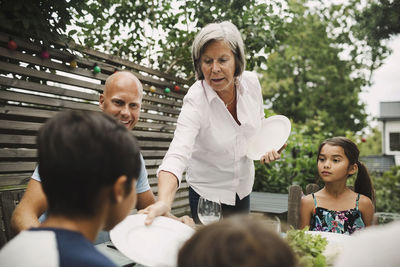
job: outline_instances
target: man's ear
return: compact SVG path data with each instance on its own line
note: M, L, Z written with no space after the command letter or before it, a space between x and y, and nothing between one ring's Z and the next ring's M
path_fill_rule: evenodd
M358 171L358 165L355 163L349 166L349 175L352 175Z
M105 97L104 99L104 94L100 94L99 99L99 106L102 111L104 111L104 101Z
M112 190L114 197L114 201L115 199L116 203L120 203L124 200L125 196L127 179L126 175L123 175L119 177L118 178L113 185Z

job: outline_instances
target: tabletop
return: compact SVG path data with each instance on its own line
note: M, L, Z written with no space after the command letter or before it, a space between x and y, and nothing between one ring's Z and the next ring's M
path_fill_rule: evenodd
M113 245L111 241L106 241L95 246L101 253L107 257L117 265L117 266L122 267L129 267L133 266L138 267L145 267L142 265L138 264L134 262L130 259L125 256Z

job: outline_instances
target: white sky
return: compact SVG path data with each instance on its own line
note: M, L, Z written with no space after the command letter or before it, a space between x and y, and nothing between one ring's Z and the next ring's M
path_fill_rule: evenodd
M379 101L400 101L400 35L398 35L389 42L389 46L393 51L391 55L385 59L383 65L374 72L372 78L373 83L371 87L365 89L366 92L363 92L359 97L366 103L367 113L368 113L375 117L379 117ZM376 124L374 121L372 124Z

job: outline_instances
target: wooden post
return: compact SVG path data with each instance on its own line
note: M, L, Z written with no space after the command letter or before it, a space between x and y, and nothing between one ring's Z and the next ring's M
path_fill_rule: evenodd
M300 225L299 226L300 220L300 203L303 191L299 185L292 185L289 187L288 202L288 212L287 219L288 225L293 227L294 229L298 229Z
M306 195L317 192L320 189L318 185L316 184L308 184L306 187Z
M11 228L11 217L14 210L16 206L19 202L25 190L26 189L18 189L20 190L2 191L0 193L0 203L2 219L1 221L2 227L0 235L0 248L4 245L6 240L12 239L16 235Z

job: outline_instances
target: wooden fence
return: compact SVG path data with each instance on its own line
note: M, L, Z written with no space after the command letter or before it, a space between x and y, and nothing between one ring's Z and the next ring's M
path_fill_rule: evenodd
M171 142L184 95L187 91L188 85L186 80L171 76L91 49L79 48L61 43L53 43L46 47L49 58L42 54L43 47L39 41L33 41L14 38L16 46L9 48L9 34L0 33L0 192L24 188L36 165L36 153L35 138L37 131L44 121L61 110L69 109L84 110L100 110L98 106L99 94L102 90L106 78L116 70L130 70L142 81L144 88L144 92L141 117L133 132L138 139L141 147L153 192L157 193L157 185L156 171ZM187 184L183 182L173 206L173 213L178 216L189 213ZM11 201L17 202L20 197L20 192L16 191L17 196L11 197ZM93 73L95 64L102 69L100 73ZM77 67L73 66L72 60L76 61ZM3 215L7 217L4 213L11 212L3 209ZM164 92L166 88L171 89L169 93ZM5 206L4 201L1 206ZM180 89L176 90L177 85Z

